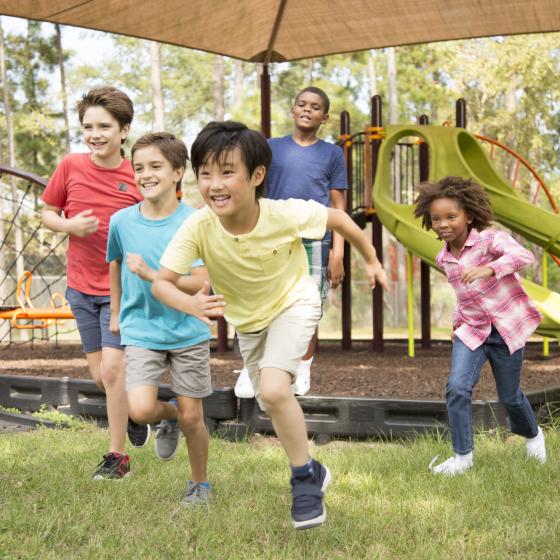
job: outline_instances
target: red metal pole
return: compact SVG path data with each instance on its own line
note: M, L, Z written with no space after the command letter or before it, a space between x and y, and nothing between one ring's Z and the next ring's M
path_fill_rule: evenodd
M268 70L268 64L263 64L262 69L262 73L260 78L261 94L261 133L267 138L271 138L271 101L270 78Z
M372 351L383 352L384 348L383 331L383 289L378 283L373 291L373 332ZM376 250L379 260L383 263L382 230L382 226L377 214L372 214L372 242ZM371 101L371 121L372 127L382 127L382 104L380 95L374 95ZM372 178L375 179L378 155L381 139L375 139L371 141L372 148L371 152L372 162ZM365 185L365 188L373 189L373 185Z
M428 264L422 260L421 263L421 342L422 348L431 349L431 313L430 302L431 298L430 275L430 268ZM419 175L420 181L427 181L429 177L429 145L425 142L421 142L419 149ZM420 115L419 122L420 125L429 125L429 120L426 115Z
M352 323L351 302L351 253L350 244L345 241L344 246L344 257L343 261L344 271L344 276L342 284L342 350L348 351L352 349L352 334L351 327ZM352 191L353 186L352 167L352 144L347 139L350 134L350 115L347 111L343 111L340 116L340 129L345 157L348 188L346 198L346 211L350 215L352 211L352 202L353 198Z

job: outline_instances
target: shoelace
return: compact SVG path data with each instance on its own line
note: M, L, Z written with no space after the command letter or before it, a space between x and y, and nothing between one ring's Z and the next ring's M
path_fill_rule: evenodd
M173 430L173 426L168 422L164 423L160 423L157 427L156 439L159 439L166 436L167 435Z
M96 466L98 467L102 467L107 468L111 467L119 462L119 458L112 453L111 453L104 455L102 461Z
M205 491L206 489L202 487L202 486L198 484L195 484L190 487L187 490L185 497L188 497L194 495L199 499L203 500L204 499Z

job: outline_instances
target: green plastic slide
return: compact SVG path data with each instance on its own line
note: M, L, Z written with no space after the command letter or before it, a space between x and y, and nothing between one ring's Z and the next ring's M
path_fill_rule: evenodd
M435 257L443 245L433 232L424 230L421 226L421 221L414 218L412 206L394 202L392 193L391 154L396 143L404 137L413 136L422 138L429 145L429 180L436 181L445 176L452 175L472 178L485 188L490 197L497 220L504 225L528 240L541 246L554 255L560 256L560 216L532 205L512 189L506 180L495 169L486 153L474 136L463 129L420 125L404 126L385 126L385 136L381 144L373 190L375 208L382 223L404 246L430 265L435 267ZM537 331L540 335L560 338L560 295L528 280L523 280L523 286L544 317Z

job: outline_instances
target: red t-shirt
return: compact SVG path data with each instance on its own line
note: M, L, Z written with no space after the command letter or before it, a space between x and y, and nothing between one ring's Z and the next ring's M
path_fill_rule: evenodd
M143 199L135 186L133 169L130 160L124 160L118 168L110 169L97 166L92 162L90 153L68 154L57 167L41 197L45 203L62 209L66 218L70 218L87 209L92 209L94 215L100 220L97 231L82 238L70 235L67 256L67 285L83 293L91 295L109 295L109 266L106 260L107 241L110 217L119 210L137 203Z

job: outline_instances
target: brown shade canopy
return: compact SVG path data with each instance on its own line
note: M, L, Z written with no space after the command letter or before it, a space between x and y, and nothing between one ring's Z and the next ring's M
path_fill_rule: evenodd
M215 0L0 0L0 14L52 22L139 37L206 51L255 62L277 62L390 46L484 36L560 31L560 0Z

